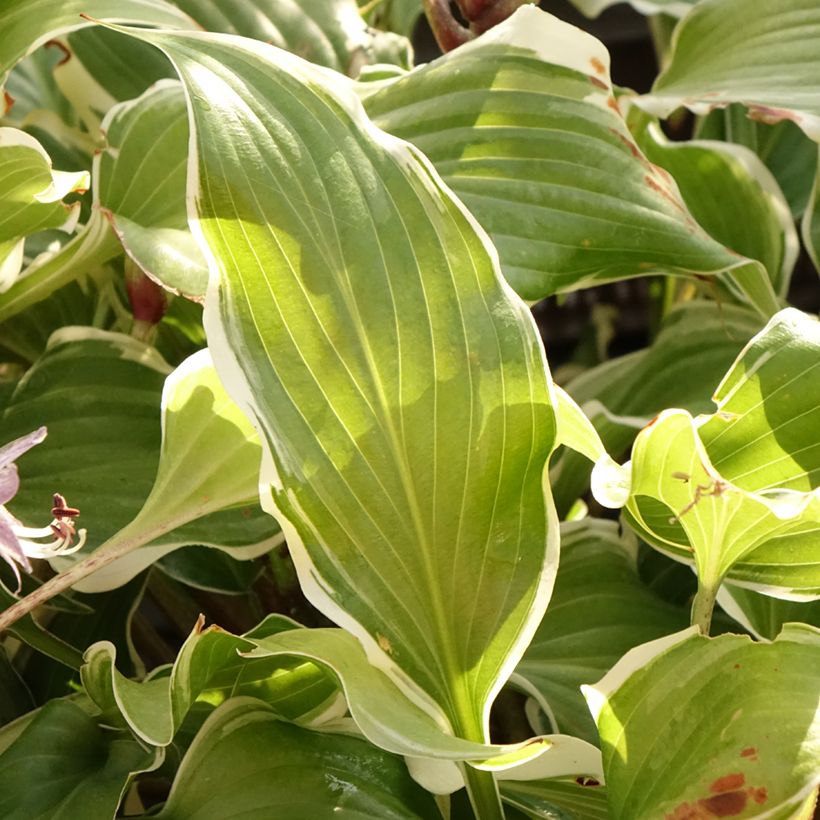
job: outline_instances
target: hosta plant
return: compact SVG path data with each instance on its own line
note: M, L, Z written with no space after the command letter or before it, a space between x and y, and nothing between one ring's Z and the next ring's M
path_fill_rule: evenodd
M820 779L820 323L789 303L794 266L807 273L820 252L817 164L820 115L820 6L807 0L634 1L650 17L663 70L647 95L612 84L607 49L596 38L521 0L436 0L116 0L6 0L0 7L0 70L5 100L0 132L0 613L0 813L7 818L493 818L812 818ZM608 358L606 312L593 312L572 360L551 358L549 340L582 288L606 300L605 284L630 279L650 295L648 345ZM444 55L416 66L408 36L425 13ZM538 329L530 307L550 298L549 324ZM608 3L577 0L580 11L595 16Z

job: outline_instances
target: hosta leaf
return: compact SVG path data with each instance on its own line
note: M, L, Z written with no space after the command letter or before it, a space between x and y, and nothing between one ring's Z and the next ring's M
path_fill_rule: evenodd
M595 776L599 774L597 749L582 740L564 735L554 735L532 739L523 743L506 745L477 743L452 736L424 710L409 700L388 676L370 663L360 643L351 634L339 629L313 629L305 631L284 632L268 637L247 636L256 646L247 656L253 659L280 656L305 657L330 669L338 679L345 695L351 716L364 736L380 748L410 757L418 762L414 775L422 782L428 769L421 769L421 759L432 759L433 769L441 770L446 760L468 760L478 767L516 775L521 773L520 763L529 768L531 778L577 774Z
M817 320L792 308L780 312L744 349L715 392L717 412L696 421L685 411L667 410L639 434L633 449L631 498L627 506L628 518L649 541L681 559L695 561L701 585L716 587L725 576L786 596L814 597L820 590L816 545L820 527L820 497L816 491L820 465L820 450L814 434L818 421L817 379L805 378L820 364L820 334Z
M723 578L728 577L786 597L820 597L820 567L817 560L817 539L820 534L820 498L815 494L775 495L751 492L733 483L716 469L698 434L696 423L686 411L670 410L664 412L638 436L633 447L631 494L626 508L628 521L643 538L671 555L695 564L700 584L714 594Z
M501 788L503 798L505 803L518 809L524 816L533 820L609 820L605 787L598 785L583 785L574 781L552 780L522 782L506 781Z
M9 820L58 820L79 817L89 820L109 820L114 816L132 775L155 768L161 763L161 755L155 751L149 751L129 737L101 726L76 705L68 701L56 700L44 706L15 742L0 755L0 813Z
M113 106L102 123L107 145L95 158L94 176L99 184L95 199L103 214L109 219L125 250L143 271L173 292L197 298L204 296L207 279L206 263L187 227L185 195L188 130L187 115L182 89L177 82L165 81L157 84L136 100Z
M89 25L80 15L85 14L96 19L159 25L171 27L189 27L193 24L188 16L172 5L161 0L6 0L0 12L0 29L4 30L0 48L0 90L5 82L7 74L20 59L58 34Z
M746 637L728 635L710 639L687 630L630 651L602 681L584 691L595 714L603 746L610 814L613 820L648 820L662 817L677 820L692 817L791 817L820 783L817 709L820 675L820 631L811 627L790 623L774 643L753 643Z
M713 395L718 410L699 427L699 434L716 467L726 478L747 490L755 492L780 488L803 492L811 491L820 484L820 441L816 435L820 427L820 380L816 377L820 366L820 322L814 317L794 309L787 309L777 314L746 346Z
M161 558L157 564L158 568L174 579L194 588L225 594L246 594L262 571L262 567L256 562L235 560L225 553L201 546L190 546L175 551Z
M73 209L62 201L68 194L79 191L83 192L89 187L89 174L84 172L62 172L53 170L50 158L38 141L28 134L16 128L0 128L0 242L18 239L39 231L65 226L68 231L73 229L72 223L76 223L78 206Z
M292 52L310 61L336 70L353 78L363 66L371 63L396 63L407 66L412 60L412 51L407 40L394 34L369 29L359 14L356 0L247 0L239 6L231 0L174 0L175 4L185 11L207 30L241 35L263 41Z
M724 584L718 596L718 601L723 609L754 635L763 639L774 640L787 622L803 622L820 628L820 601L802 602L783 600L766 595L732 584Z
M175 76L173 70L164 56L145 45L112 31L99 27L78 29L50 42L63 50L62 58L54 70L55 81L91 133L96 133L104 114L117 102L138 97L157 81Z
M283 525L305 589L314 604L363 639L372 658L420 702L450 722L457 733L484 741L489 705L526 644L546 604L552 581L556 531L541 476L556 433L543 351L528 310L503 284L488 240L416 150L373 128L349 87L326 72L270 46L223 36L139 33L170 54L188 90L195 133L193 222L213 261L213 296L206 304L206 328L220 374L263 433L265 498Z
M724 109L717 109L701 119L696 129L698 139L739 143L753 150L774 176L796 220L804 214L811 191L817 164L818 145L806 135L794 122L787 120L772 124L748 120L744 106L733 104ZM738 120L743 124L743 132L737 133Z
M531 6L524 6L506 21L473 42L390 82L362 84L359 88L369 115L380 127L420 147L491 236L498 249L505 276L520 295L529 300L621 278L656 273L709 274L743 265L744 261L711 238L693 220L669 174L649 163L633 140L616 101L609 76L609 53L597 39ZM740 280L750 290L768 316L776 308L765 284L748 272Z
M238 558L251 558L268 551L282 540L278 527L257 506L260 446L256 435L247 419L225 392L213 368L208 351L204 350L190 357L167 378L162 394L162 446L153 486L141 506L134 509L134 519L110 537L99 550L122 556L89 577L76 582L75 589L94 593L118 586L176 547L197 544L223 549Z
M674 142L667 140L656 126L650 126L641 144L649 159L668 170L678 183L686 203L696 220L717 240L741 254L762 264L771 279L774 288L781 297L785 296L799 249L799 245L790 210L773 176L753 152L745 147L722 142L701 140Z
M203 628L205 618L201 618L181 649L169 674L152 676L143 683L128 679L115 668L116 650L110 642L99 642L87 650L81 673L84 689L107 719L117 725L126 725L143 741L153 746L166 746L170 744L195 702L200 698L215 705L235 695L250 694L262 698L283 718L303 722L314 721L326 713L337 714L337 686L333 677L315 664L281 656L275 663L238 658L237 651L251 649L253 644L244 638L232 635L217 627ZM292 630L297 625L288 619L272 616L260 626L267 634L279 630Z
M710 397L713 386L721 380L747 340L759 330L762 323L759 316L743 308L703 301L688 302L669 313L652 345L647 349L605 362L576 377L567 386L567 390L591 418L607 450L616 458L627 450L639 429L667 406L686 408L692 413L711 411L715 407ZM551 470L551 480L557 508L563 516L573 502L587 490L591 465L583 456L565 451Z
M516 680L526 680L526 689L546 704L555 720L557 730L597 743L597 734L579 686L599 680L628 649L681 628L688 623L687 613L663 602L649 591L636 575L634 546L618 536L618 527L614 522L589 519L562 525L562 549L561 562L551 603L531 643L516 670Z
M64 328L52 336L46 352L21 380L1 420L5 436L14 437L31 428L33 418L48 428L47 440L18 461L21 488L9 506L17 517L31 526L48 524L53 492L62 492L70 504L82 510L78 525L88 529L88 547L95 548L131 520L151 488L160 442L159 415L160 393L169 366L145 345L129 337L87 328Z
M315 733L280 721L270 708L251 698L235 698L216 710L204 724L182 762L168 800L158 817L179 820L222 820L227 817L241 817L253 820L275 817L285 820L301 820L308 817L318 820L363 820L377 817L386 820L427 820L439 815L432 797L411 779L402 760L377 749L358 738Z
M359 0L360 11L370 23L384 29L398 33L407 37L411 37L419 18L423 15L422 0L383 0L374 6L367 0ZM373 8L370 12L365 14L365 7Z
M656 80L652 93L639 101L642 106L663 117L682 104L699 114L739 101L747 106L751 117L769 123L791 119L816 141L820 139L820 6L811 0L701 0L676 30L670 63Z
M802 221L802 235L804 244L817 270L820 271L820 172L818 172Z
M53 332L70 325L92 325L99 298L97 283L80 280L68 284L45 299L0 324L0 346L4 353L12 354L30 365L42 355Z
M121 589L94 596L79 596L77 602L86 604L87 611L78 613L70 612L55 612L48 621L48 631L81 653L96 641L110 640L117 648L124 673L128 675L145 672L134 650L131 638L131 625L133 616L142 599L146 578L144 574L135 578ZM79 682L78 664L72 668L53 662L51 658L38 652L25 659L18 656L16 662L24 679L39 704L51 698L62 697L77 689Z
M176 371L161 389L169 368L151 348L127 336L84 328L67 328L53 335L48 349L17 388L3 416L3 428L11 435L29 430L34 416L50 429L46 443L20 460L21 489L9 507L23 521L34 525L49 515L52 492L61 491L81 512L80 525L88 530L87 552L115 552L120 557L87 580L82 572L73 580L81 591L98 592L124 584L156 559L179 546L202 544L228 549L236 556L253 557L281 540L276 527L255 505L259 447L245 418L226 397L204 353ZM57 567L80 569L74 557L52 559ZM160 451L161 411L165 434ZM174 493L167 492L168 482L177 481ZM208 448L199 446L198 441L209 441Z

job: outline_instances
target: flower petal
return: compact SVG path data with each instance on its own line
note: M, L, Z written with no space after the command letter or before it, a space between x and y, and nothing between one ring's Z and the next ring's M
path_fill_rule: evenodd
M46 427L41 427L31 433L10 442L0 448L0 505L6 504L16 493L19 487L19 479L17 470L14 461L30 449L43 441L48 433Z

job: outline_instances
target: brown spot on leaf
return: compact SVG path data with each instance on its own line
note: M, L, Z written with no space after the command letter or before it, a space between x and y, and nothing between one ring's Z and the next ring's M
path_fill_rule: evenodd
M609 87L605 82L596 77L589 74L588 78L591 83L595 86L605 91L609 91Z
M745 809L748 799L746 791L739 790L721 793L706 799L699 801L699 805L701 805L715 817L730 817L739 814Z
M72 57L70 50L61 42L57 40L50 40L45 43L45 47L56 47L62 54L61 58L56 64L56 66L61 66L68 62Z
M379 646L382 650L388 654L392 654L392 645L389 639L385 636L380 633L377 633L377 642Z
M731 773L716 780L711 784L710 789L713 793L717 793L735 790L741 788L745 783L745 775L742 773Z
M740 756L755 761L758 759L758 753L756 747L748 747L741 750Z
M760 804L765 803L768 798L768 793L766 787L760 787L756 788L751 788L748 790L748 794L755 803Z
M753 120L761 122L765 124L773 125L784 120L789 120L799 124L802 119L794 112L789 110L761 105L752 105L748 107L748 117Z
M14 104L15 100L8 92L4 90L4 102L5 108L3 113L8 113Z
M606 68L603 62L596 57L592 57L590 60L590 63L595 72L599 74L606 74Z
M674 195L658 182L650 175L645 175L644 180L647 186L664 198L677 209L685 212L685 209L680 201Z
M617 114L621 115L621 111L617 101L614 97L610 96L607 100L607 106L611 109Z
M194 626L193 630L196 635L201 634L204 628L205 622L205 614L200 613Z
M628 148L630 152L635 158L642 159L642 156L637 146L624 134L616 128L609 128L608 130Z
M734 669L740 669L741 667L742 666L738 663L737 663L735 664L734 665Z

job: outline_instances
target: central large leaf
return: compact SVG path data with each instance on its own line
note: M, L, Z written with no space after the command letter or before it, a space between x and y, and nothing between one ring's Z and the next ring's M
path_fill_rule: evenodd
M544 355L529 311L501 280L496 254L487 237L415 149L373 127L347 84L291 55L250 40L213 34L140 34L170 55L187 89L196 151L192 158L193 226L210 258L212 277L206 304L206 326L215 364L229 391L254 419L265 445L263 494L283 526L305 590L316 606L362 639L373 662L386 670L409 695L470 739L486 739L489 703L523 651L546 605L554 574L556 537L551 501L541 479L555 438L555 421Z

